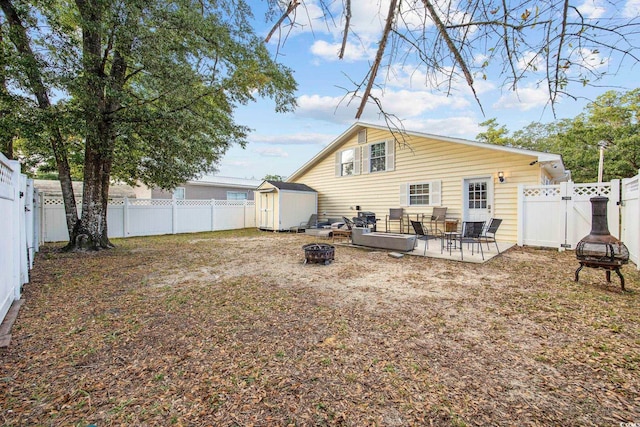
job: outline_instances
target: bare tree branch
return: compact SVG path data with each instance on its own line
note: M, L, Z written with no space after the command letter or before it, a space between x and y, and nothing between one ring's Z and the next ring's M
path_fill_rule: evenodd
M397 10L397 0L391 0L388 14L386 22L376 55L376 57L369 73L369 80L356 115L356 119L360 118L363 112L372 89L385 49L389 34L392 28L392 24Z
M444 39L450 51L454 56L456 62L461 69L466 79L467 83L473 94L484 116L484 111L475 89L472 75L466 63L459 50L451 38L448 32L430 0L423 0L423 3L436 26L439 33Z
M274 25L268 34L265 39L265 43L268 43L273 35L277 29L279 29L281 25L284 21L300 4L299 0L292 0L288 5L287 9L282 15L279 19Z
M351 0L345 0L345 22L342 42L340 51L339 55L339 59L343 59L346 47L348 36L350 24L351 16Z

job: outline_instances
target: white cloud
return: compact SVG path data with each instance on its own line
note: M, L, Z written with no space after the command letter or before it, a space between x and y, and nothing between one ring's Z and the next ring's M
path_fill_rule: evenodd
M640 0L628 0L625 5L622 12L623 17L628 18L637 18L640 14Z
M281 135L263 135L257 134L251 136L250 141L252 143L260 144L283 145L325 145L336 137L332 134L325 134L308 132L306 133L297 133ZM257 148L255 152L260 152Z
M583 4L576 7L585 18L594 19L598 19L602 17L606 13L606 9L600 0L585 0Z
M509 110L513 109L521 111L528 111L536 108L543 107L549 102L549 95L546 87L542 86L538 87L534 87L524 87L520 88L516 91L510 91L502 95L493 106L496 110Z
M593 69L597 69L606 68L609 63L609 58L602 57L599 53L593 51L587 48L582 48L573 52L572 58L572 62L586 68Z
M260 147L262 148L258 148L254 149L255 152L264 157L278 157L285 158L289 156L289 154L280 147Z
M477 134L483 130L478 124L482 119L476 117L472 114L461 116L457 116L434 119L422 119L418 120L414 119L403 121L405 128L409 130L428 133L441 136L459 137L474 140Z
M338 55L341 48L341 43L332 43L322 40L316 40L310 48L311 53L327 61L338 61L339 59ZM343 60L347 62L354 62L356 61L374 59L376 51L365 45L357 45L351 42L347 42L345 49L345 53Z
M545 67L544 58L535 52L531 51L527 51L519 58L517 63L517 67L519 71L525 71L532 72L541 71Z

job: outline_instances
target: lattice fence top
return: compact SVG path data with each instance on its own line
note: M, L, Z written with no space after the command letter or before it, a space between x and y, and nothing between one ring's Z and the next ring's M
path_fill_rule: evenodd
M535 187L525 187L523 193L524 196L530 198L540 197L541 198L555 197L560 196L561 192L560 186L537 186Z
M128 204L132 206L172 206L172 199L128 199Z
M0 183L3 184L11 185L12 183L12 169L0 159Z
M574 184L573 195L576 196L590 197L599 196L608 196L611 192L611 184L602 184L598 185L590 184Z
M194 206L236 207L254 207L256 202L245 200L219 200L204 199L200 200L175 200L177 206L185 207ZM161 199L109 198L109 206L123 206L126 202L129 206L144 207L170 207L174 203L173 199ZM43 201L44 205L55 206L61 206L64 204L62 196L56 196L46 195ZM76 197L76 202L79 207L82 203L82 197Z

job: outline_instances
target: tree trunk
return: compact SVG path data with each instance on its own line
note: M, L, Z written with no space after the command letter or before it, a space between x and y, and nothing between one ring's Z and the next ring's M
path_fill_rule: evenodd
M10 0L0 0L0 6L11 29L9 37L24 61L24 71L28 78L28 84L36 99L40 110L51 111L51 104L41 73L38 63L29 43L27 32L18 13ZM78 220L77 207L73 190L69 163L65 143L59 128L55 122L49 123L48 130L50 134L50 145L56 161L63 197L67 227L70 236Z
M115 138L111 113L113 109L106 94L111 90L110 78L105 74L102 56L102 36L103 12L101 3L88 0L75 0L82 19L84 80L86 91L83 104L86 128L82 217L70 235L70 239L67 250L99 250L113 247L108 238L107 216L109 184ZM118 68L115 62L112 67Z

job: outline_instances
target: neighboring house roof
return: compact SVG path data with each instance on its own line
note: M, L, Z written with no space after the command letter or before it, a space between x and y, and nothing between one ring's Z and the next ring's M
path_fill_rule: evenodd
M189 184L198 185L202 185L226 187L234 187L250 189L255 189L263 182L262 180L228 177L213 175L202 175L200 178L188 181Z
M470 146L502 152L514 153L532 156L549 175L554 179L558 181L570 178L570 172L565 169L561 155L497 145L457 138L448 137L413 131L404 131L397 132L404 135L427 138L439 141ZM310 169L323 158L333 151L360 130L368 128L389 131L389 128L385 126L356 122L310 160L288 177L288 181L293 181Z
M272 181L268 180L263 182L265 182L280 190L294 191L309 192L316 192L315 190L305 184L287 182L277 181Z
M34 187L47 195L61 195L62 193L60 181L56 180L42 180L36 179L34 182ZM109 188L109 196L117 198L121 197L136 198L136 193L134 188L126 184L117 183L119 184L111 184ZM83 182L76 181L72 182L75 196L82 196L83 190Z

